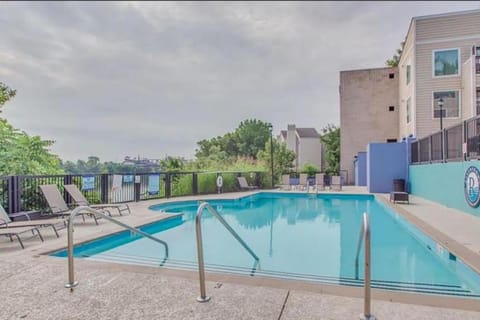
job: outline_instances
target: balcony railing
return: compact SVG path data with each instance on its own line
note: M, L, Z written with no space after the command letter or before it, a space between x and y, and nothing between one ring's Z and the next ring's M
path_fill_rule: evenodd
M480 116L475 117L464 121L456 125L434 133L426 137L419 139L412 143L411 156L411 162L415 164L422 163L426 163L450 161L460 161L474 159L480 159Z

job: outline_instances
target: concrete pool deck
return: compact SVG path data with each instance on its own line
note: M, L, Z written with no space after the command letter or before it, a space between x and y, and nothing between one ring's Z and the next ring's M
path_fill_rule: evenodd
M198 274L194 272L89 261L75 259L75 276L80 283L73 293L63 287L67 280L67 260L48 256L43 253L66 247L67 238L66 229L61 230L59 239L48 229L42 230L46 240L43 244L36 238L24 241L26 249L22 250L17 241L0 240L0 298L2 302L1 319L358 319L363 307L362 290L357 288L321 285L314 283L217 274L207 274L207 294L213 298L209 303L200 304L195 300L199 293ZM392 204L398 212L419 223L421 229L427 228L439 242L448 241L446 247L453 250L458 256L469 255L473 262L480 257L480 218L441 206L418 197L410 196L410 204ZM480 319L480 300L446 298L437 296L392 293L373 289L372 313L379 319ZM159 202L206 198L233 198L248 194L244 192L198 197L187 197L131 203L132 215L118 217L120 221L133 226L138 226L161 219L167 215L150 211L148 207ZM74 236L76 243L85 241L122 230L119 226L100 219L98 227L91 219L84 223L80 219L76 224ZM366 193L365 188L345 187L341 193ZM380 198L388 202L388 195L376 195Z

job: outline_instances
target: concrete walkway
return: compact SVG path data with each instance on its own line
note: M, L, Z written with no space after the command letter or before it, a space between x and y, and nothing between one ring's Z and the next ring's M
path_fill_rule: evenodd
M32 239L25 241L26 249L22 251L17 242L0 241L0 298L2 302L0 319L358 319L363 307L358 288L346 290L326 289L316 284L305 285L281 280L265 280L249 277L207 274L207 294L213 298L209 303L199 303L195 300L198 295L198 278L195 272L181 271L96 262L79 259L75 260L75 274L80 283L73 293L63 287L67 280L67 259L50 257L41 253L65 247L67 239L66 230L61 230L61 239L56 239L52 231L45 230L45 243ZM372 313L379 319L393 320L398 319L480 319L480 301L470 300L452 305L450 309L417 304L429 300L413 299L409 304L387 301L396 299L381 297L372 301ZM101 220L98 227L90 220L83 224L80 219L75 228L75 242L83 241L121 230L118 226ZM148 206L161 201L156 200L131 204L133 215L119 217L120 221L135 226L161 219L167 215L148 210ZM432 212L438 212L439 207L418 198L412 198L411 205L397 205L402 210L418 209L417 215L422 215L422 206ZM472 248L477 243L474 233L464 240L460 235L448 234L449 238L472 242ZM246 193L216 195L212 197L235 197ZM364 193L364 190L345 188L344 192ZM446 222L443 231L450 232ZM441 297L429 297L435 301Z

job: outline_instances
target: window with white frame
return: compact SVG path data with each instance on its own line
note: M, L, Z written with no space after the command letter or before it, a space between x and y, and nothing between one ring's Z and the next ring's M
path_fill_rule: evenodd
M406 70L406 84L408 85L410 83L411 77L411 65L407 65Z
M411 98L410 96L407 100L406 105L406 122L407 124L410 123L411 119Z
M435 92L433 94L433 114L434 118L439 118L442 111L442 118L455 118L459 117L459 91L455 90L451 91L447 91ZM440 108L440 101L444 102Z
M435 77L440 76L459 75L459 49L447 49L445 50L437 50L433 51L433 68Z

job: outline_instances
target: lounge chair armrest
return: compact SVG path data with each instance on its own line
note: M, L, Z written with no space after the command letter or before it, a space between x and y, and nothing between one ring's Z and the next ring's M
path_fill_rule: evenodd
M34 210L30 210L32 211L25 211L9 214L9 217L12 218L21 217L23 216L27 218L27 220L31 220L30 214L33 214L38 212Z
M5 219L0 218L0 225L8 227L8 221L4 220Z

